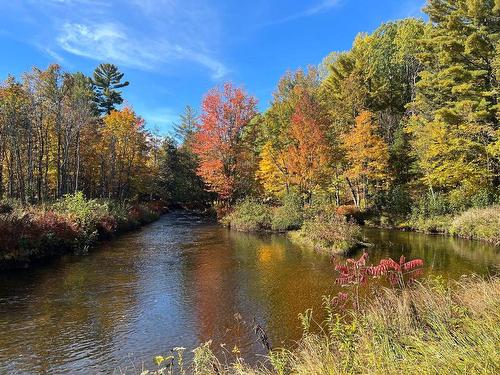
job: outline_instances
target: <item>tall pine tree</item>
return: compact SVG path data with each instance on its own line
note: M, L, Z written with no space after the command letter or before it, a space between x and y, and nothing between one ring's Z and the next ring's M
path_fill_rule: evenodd
M123 75L125 74L120 72L117 66L112 64L100 64L95 70L93 74L93 82L95 87L97 104L100 112L104 114L110 114L112 110L115 110L115 106L123 103L123 99L121 93L118 89L125 87L129 85L129 81L122 82Z

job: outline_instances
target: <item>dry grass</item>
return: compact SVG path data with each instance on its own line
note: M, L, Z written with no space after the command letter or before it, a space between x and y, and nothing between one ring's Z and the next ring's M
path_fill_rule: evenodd
M403 291L388 289L379 290L376 296L367 301L361 311L340 316L327 307L329 317L323 326L323 334L312 334L306 330L297 347L291 350L278 349L270 352L266 362L257 367L249 368L240 361L230 364L221 364L213 354L207 344L198 348L190 372L197 374L298 374L302 375L331 374L500 374L500 278L485 280L472 276L447 286L438 279L428 280L412 289ZM165 373L170 373L171 369L165 369Z
M493 206L486 208L480 208L470 209L461 214L453 219L450 226L450 234L465 238L484 240L500 246L500 206Z

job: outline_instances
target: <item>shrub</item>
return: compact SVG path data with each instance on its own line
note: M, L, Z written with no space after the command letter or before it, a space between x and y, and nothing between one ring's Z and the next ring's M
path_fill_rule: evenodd
M25 247L27 242L38 251L43 250L69 250L78 248L80 244L84 246L87 244L78 241L85 240L84 234L76 222L66 216L48 211L35 216L31 220L30 227L25 233Z
M160 213L152 210L147 206L143 204L135 204L130 207L128 217L131 221L135 222L141 225L149 223L155 220L159 217Z
M13 209L14 209L12 205L9 202L3 201L1 202L0 203L0 214L7 214L12 213Z
M0 221L0 252L4 257L10 255L16 257L25 257L35 253L46 253L50 254L59 251L66 251L71 250L77 247L78 241L82 236L82 232L77 224L68 217L52 212L38 211L32 209L19 215L15 214L2 215Z
M441 193L427 194L418 201L416 206L412 210L412 217L415 218L420 217L424 217L439 216L448 214L452 211L447 197Z
M8 205L14 209L0 214L0 259L11 262L16 266L16 262L23 262L59 253L77 250L85 250L100 238L110 237L118 230L132 229L152 221L165 211L164 206L161 202L151 202L146 205L142 204L109 203L85 199L81 192L74 195L66 196L49 207L35 206L27 206L23 207L14 203Z
M316 202L311 205L305 206L304 211L304 220L311 220L315 218L320 215L332 215L336 214L338 206L332 203L324 202Z
M470 239L476 239L485 240L496 244L500 244L500 205L487 208L472 208L456 217L451 221L449 232L453 235Z
M271 227L274 230L279 231L294 230L298 229L302 226L303 222L303 208L301 200L299 196L295 194L291 193L284 196L282 200L282 205L274 209L272 214Z
M451 215L444 215L440 216L423 217L421 216L417 217L413 217L403 226L407 225L414 230L426 233L448 233L451 221L453 219Z
M85 232L91 233L95 231L100 219L109 215L109 206L105 203L100 203L96 200L86 200L82 192L78 192L73 195L66 195L52 206L55 212L71 216L75 219Z
M269 207L253 199L249 198L236 205L236 206L232 213L227 216L224 221L229 224L231 228L240 231L257 231L270 229L271 225L271 213Z
M335 214L331 214L323 213L310 220L305 221L302 229L291 237L303 242L308 243L317 249L337 253L344 253L362 244L361 228L353 221L348 221L345 217Z
M349 221L353 221L359 224L364 224L365 218L364 219L365 214L358 207L354 205L341 205L336 208L335 212L339 215L343 216Z

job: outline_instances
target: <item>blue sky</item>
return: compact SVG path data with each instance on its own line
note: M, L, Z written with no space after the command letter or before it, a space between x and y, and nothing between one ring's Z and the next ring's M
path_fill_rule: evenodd
M425 0L313 0L309 1L163 0L0 0L2 19L0 26L0 79L4 80L9 73L19 76L33 66L44 68L54 61L69 71L81 71L89 75L100 62L117 63L131 85L124 90L124 97L147 122L149 128L166 133L187 104L198 108L203 95L209 88L227 81L244 86L246 90L258 98L260 110L266 109L277 82L285 71L318 64L329 52L349 49L357 32L371 32L383 22L410 16L420 17Z

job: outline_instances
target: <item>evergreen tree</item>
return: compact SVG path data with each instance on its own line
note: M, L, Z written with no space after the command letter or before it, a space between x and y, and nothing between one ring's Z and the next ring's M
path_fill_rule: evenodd
M119 71L117 66L112 64L100 64L95 70L93 74L93 82L95 86L96 95L96 99L99 109L102 114L110 114L112 110L115 110L115 106L123 103L123 99L121 95L121 91L116 90L125 87L129 85L129 81L121 82L124 74Z
M174 136L177 141L181 144L185 144L188 148L191 141L193 136L197 129L198 123L199 118L194 108L188 105L185 108L184 113L180 115L180 124L174 124Z
M493 0L429 0L425 10L429 16L431 23L423 39L424 50L418 56L424 67L417 85L416 99L410 106L414 115L408 128L413 137L413 147L424 182L433 191L437 189L469 196L477 193L478 189L489 185L498 186L498 159L488 154L489 144L495 141L499 124L498 107L499 83L495 71L495 61L499 53L500 27L500 10Z

